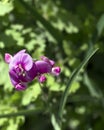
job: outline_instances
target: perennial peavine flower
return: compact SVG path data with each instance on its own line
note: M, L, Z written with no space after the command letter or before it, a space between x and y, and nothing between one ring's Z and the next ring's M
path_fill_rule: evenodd
M52 69L51 70L51 74L56 75L54 76L59 76L60 72L61 72L61 68L57 66L58 67L53 66L55 65L55 62L52 60L51 60L44 56L43 56L40 58L44 61L45 61L51 65Z
M54 67L55 63L53 60L51 60L44 56L41 57L41 60L34 61L30 55L26 53L26 51L24 50L22 50L20 51L13 56L8 53L5 54L5 60L8 65L9 63L9 73L12 84L14 85L15 89L19 90L23 90L27 88L28 81L29 82L30 82L36 77L38 77L38 79L40 83L44 83L46 80L46 78L44 74L45 74L49 73L57 76L59 75L61 70L60 71L60 67Z
M35 63L33 61L32 57L28 54L24 51L26 50L21 50L23 51L20 51L16 54L13 56L9 55L11 54L6 53L5 56L5 60L9 65L9 73L11 81L14 86L17 90L22 90L26 89L27 85L27 83L33 80L37 75L37 71Z
M38 72L40 75L42 74L49 73L54 75L55 76L59 76L59 75L61 71L60 67L54 67L55 63L54 61L44 56L41 56L41 60L35 62L36 66L37 66ZM46 78L46 77L43 78L39 78L39 80L41 83L45 82ZM41 79L45 79L43 80L41 82ZM42 76L43 77L43 74Z
M44 83L46 81L46 77L44 75L40 75L38 78L40 83Z
M61 71L60 67L53 67L52 70L52 74L56 76L60 76L59 75Z

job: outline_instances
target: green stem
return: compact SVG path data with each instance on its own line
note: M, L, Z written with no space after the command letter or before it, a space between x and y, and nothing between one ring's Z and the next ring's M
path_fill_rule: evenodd
M20 116L25 116L37 114L41 113L42 110L40 109L34 109L30 110L25 110L18 112L14 113L2 114L1 113L0 118L6 118Z
M61 99L59 109L59 114L58 112L59 116L58 114L59 118L60 120L62 117L64 108L68 97L69 90L72 84L75 80L79 73L80 73L81 69L83 69L86 64L87 64L91 57L95 54L98 49L93 50L92 47L88 52L88 54L83 61L78 67L78 68L75 69L67 83L66 87Z

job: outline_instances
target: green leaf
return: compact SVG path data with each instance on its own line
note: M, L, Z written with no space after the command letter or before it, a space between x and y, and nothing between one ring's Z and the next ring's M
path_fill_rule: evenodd
M95 54L98 49L95 49L95 50L91 48L90 50L89 48L89 50L86 57L85 58L82 62L73 72L71 76L66 85L66 87L61 99L59 109L59 118L62 118L64 108L68 97L69 91L69 89L73 89L69 87L73 86L72 85L72 84L76 79L80 72L85 66L93 55Z
M77 82L73 82L73 83L70 88L69 93L69 94L74 93L80 88L80 84Z
M29 88L25 91L22 99L22 105L24 105L24 106L29 104L33 101L36 100L39 95L40 95L41 91L40 87L39 87L38 83L36 84L34 86L34 84Z
M100 89L97 88L96 85L93 84L93 83L88 76L87 73L84 73L84 82L88 89L92 97L101 98L103 95Z
M58 92L59 91L63 91L65 87L66 86L61 85L61 86L60 88L60 83L55 81L55 79L56 78L52 77L52 74L51 76L49 75L48 74L47 86L49 86L49 90L52 91Z
M52 114L51 119L52 124L54 128L54 130L61 130L61 129L58 123L57 122L57 121L54 114Z
M13 10L13 7L12 3L6 3L0 2L0 16L3 16Z
M18 130L19 129L19 125L24 123L25 120L24 117L20 116L15 118L11 119L13 118L9 119L9 120L7 128L7 130ZM15 123L14 124L14 122L15 122Z
M98 37L99 36L100 36L104 28L104 13L100 18L97 24Z

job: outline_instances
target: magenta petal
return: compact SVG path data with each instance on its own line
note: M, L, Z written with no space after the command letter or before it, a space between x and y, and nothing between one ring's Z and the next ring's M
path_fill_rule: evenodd
M10 70L9 73L11 81L14 86L19 83L19 79L14 70Z
M16 85L15 88L17 90L22 91L20 90L24 90L28 87L24 84L20 83Z
M44 62L50 63L49 59L45 56L41 56L41 60L46 61Z
M53 66L54 66L55 62L52 60L51 60L45 56L41 56L41 60L42 60L48 63Z
M61 71L60 67L53 67L52 70L52 74L56 76L58 76L59 75Z
M50 64L44 61L37 61L35 62L37 69L37 70L39 74L50 73L52 68Z
M9 69L11 69L15 67L19 64L23 65L24 69L28 71L32 68L33 62L31 56L25 53L18 53L20 54L16 54L12 59L9 65Z
M14 56L11 61L9 65L9 68L10 70L17 66L20 62L21 64L21 54L17 54L19 55L14 55Z
M8 54L10 53L5 53L5 62L9 64L12 58L12 55Z
M30 55L26 54L23 54L21 58L21 62L22 62L25 70L28 71L31 69L33 65L33 61Z
M46 77L44 75L40 75L38 78L40 83L44 83L46 81Z
M52 65L52 68L54 66L55 62L53 60L49 60L51 65Z
M25 77L28 81L32 81L37 75L38 71L37 72L37 68L35 64L34 62L32 68L28 71L26 73L26 77Z

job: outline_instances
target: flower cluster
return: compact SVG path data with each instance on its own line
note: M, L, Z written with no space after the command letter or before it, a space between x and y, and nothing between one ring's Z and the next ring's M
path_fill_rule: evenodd
M61 70L60 67L56 66L55 68L55 62L44 56L42 56L40 60L38 60L34 61L31 56L27 53L26 54L26 50L22 50L20 51L13 56L8 53L5 54L5 61L8 65L9 63L9 72L10 78L12 83L15 88L15 89L20 90L25 90L27 87L28 82L30 82L35 78L37 77L40 83L44 83L46 80L45 74L48 73L52 74L56 76L58 76L59 75Z

